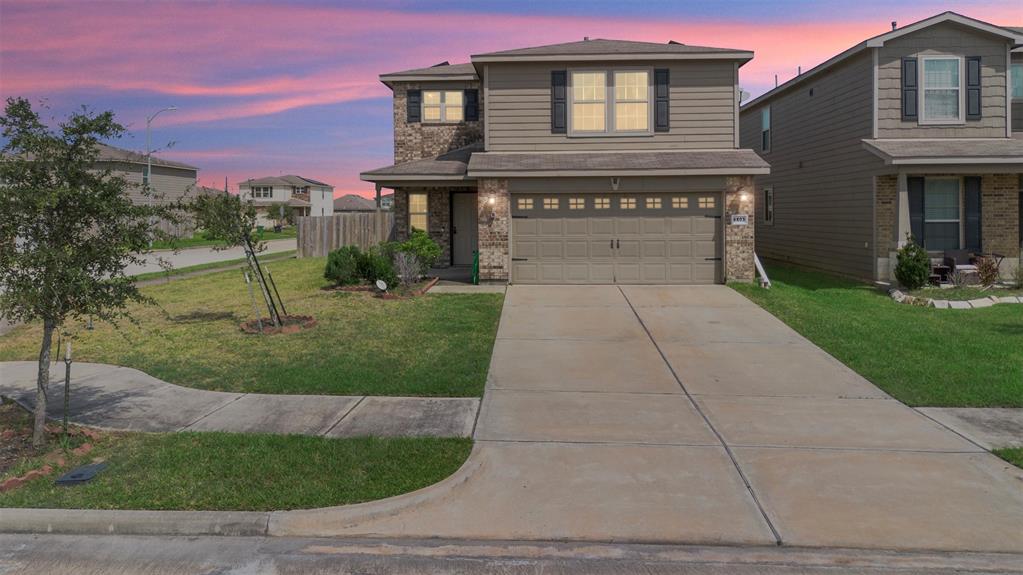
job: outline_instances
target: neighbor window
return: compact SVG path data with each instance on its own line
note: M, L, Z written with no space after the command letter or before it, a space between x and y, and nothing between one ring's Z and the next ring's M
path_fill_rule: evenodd
M517 198L517 208L520 210L529 210L533 209L533 198Z
M647 209L661 209L661 198L655 197L649 197L645 199L645 204Z
M923 57L922 62L921 123L956 123L961 120L963 103L961 85L961 74L962 60L957 57Z
M572 77L572 131L577 132L606 132L606 74L602 72L573 72Z
M615 131L647 131L649 127L649 73L645 71L622 71L614 73L615 91L614 105Z
M428 231L428 195L424 193L411 193L409 196L409 225L411 229L416 229L424 231Z
M958 178L927 178L925 182L924 195L924 227L925 249L935 251L954 250L960 248L960 186Z
M636 206L635 198L620 198L619 205L620 209L634 209Z
M770 152L771 146L771 111L770 106L765 106L761 112L761 150L764 152Z
M422 117L424 122L461 122L463 118L463 91L422 91L423 110Z
M585 209L585 198L569 198L569 209L572 210Z
M766 224L774 224L774 195L773 188L764 188L764 220Z
M715 197L711 196L703 196L698 199L698 204L699 208L704 209L710 209L714 208L716 204Z
M272 187L268 186L257 186L251 188L251 197L255 199L259 199L261 198L265 199L272 198Z
M559 209L559 198L553 197L543 198L543 205L544 209Z
M1011 76L1012 98L1016 100L1023 100L1023 63L1014 63L1011 67Z
M594 209L608 209L610 206L610 199L606 197L599 197L594 199Z
M683 196L676 196L672 198L672 208L677 209L687 209L689 203L687 197Z

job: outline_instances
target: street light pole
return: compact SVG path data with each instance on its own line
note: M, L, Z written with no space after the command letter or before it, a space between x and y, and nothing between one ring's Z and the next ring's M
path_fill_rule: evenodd
M171 106L157 111L150 116L147 117L146 124L146 169L145 176L143 181L144 185L148 188L151 182L151 123L159 114L165 111L177 111L177 106Z

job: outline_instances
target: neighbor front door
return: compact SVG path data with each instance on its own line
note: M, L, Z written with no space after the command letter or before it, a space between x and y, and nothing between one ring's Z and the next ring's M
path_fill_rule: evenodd
M473 261L473 253L477 248L478 227L477 220L477 193L452 193L452 265L471 265Z

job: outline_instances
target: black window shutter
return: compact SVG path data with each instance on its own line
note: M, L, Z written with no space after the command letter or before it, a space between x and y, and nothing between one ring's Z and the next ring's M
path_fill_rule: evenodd
M479 115L478 89L466 89L464 92L464 96L463 100L464 104L464 112L463 116L465 121L479 121Z
M977 253L982 252L981 217L981 177L964 177L965 189L964 201L965 209L965 249Z
M902 58L901 84L902 104L902 121L916 121L918 118L918 83L917 58Z
M421 121L421 109L422 97L421 90L409 90L406 92L407 112L407 123L417 123Z
M567 133L567 71L551 71L551 133Z
M920 177L910 177L907 181L911 232L914 242L919 245L923 246L925 241L924 232L924 178ZM900 241L905 238L899 238Z
M655 124L654 128L655 132L666 132L670 131L670 77L668 69L655 69L654 73L655 87L654 92L655 114Z
M981 85L981 57L968 57L966 60L966 120L978 120L982 118Z

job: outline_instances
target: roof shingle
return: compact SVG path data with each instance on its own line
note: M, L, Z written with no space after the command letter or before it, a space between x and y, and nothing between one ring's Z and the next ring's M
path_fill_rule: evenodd
M591 39L579 41L507 50L473 55L473 58L489 57L536 56L572 56L595 55L615 55L620 54L633 55L656 54L708 54L742 52L748 52L744 50L687 45L679 43L661 43L605 39Z

